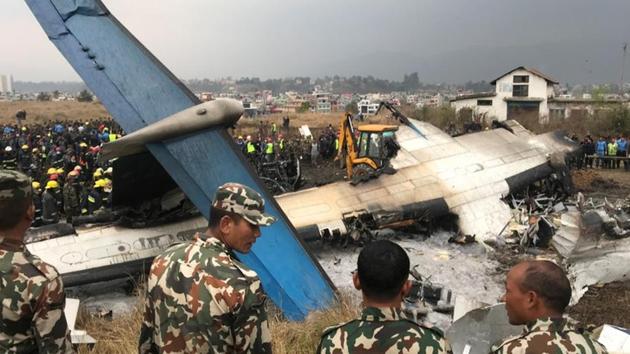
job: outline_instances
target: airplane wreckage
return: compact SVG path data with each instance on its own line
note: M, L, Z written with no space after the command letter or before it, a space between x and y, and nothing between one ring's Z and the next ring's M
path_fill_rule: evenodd
M263 194L268 202L268 211L280 220L265 230L265 236L256 242L250 254L237 256L258 272L267 292L289 319L302 319L312 310L327 307L335 297L334 286L305 244L304 240L369 241L378 229L402 227L455 214L460 232L482 242L497 238L512 217L510 206L501 199L542 180L553 188L569 191L572 183L564 159L580 147L559 132L535 135L514 121L502 122L499 128L453 137L428 123L410 119L390 106L398 126L360 128L358 141L345 141L350 180L272 197L235 146L225 128L236 123L244 111L240 102L224 99L202 103L116 20L99 0L26 0L29 6L49 37L117 121L130 134L103 147L103 158L114 158L114 187L115 222L98 223L112 218L94 219L95 226L74 228L66 224L31 230L30 251L57 267L67 287L124 277L147 270L153 257L173 243L188 240L195 232L206 228L210 202L215 189L224 182L235 181L249 185ZM397 148L395 152L384 148L386 139ZM566 241L574 246L578 240Z

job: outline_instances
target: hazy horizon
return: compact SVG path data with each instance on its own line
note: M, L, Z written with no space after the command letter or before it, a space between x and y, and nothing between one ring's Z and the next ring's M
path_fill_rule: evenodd
M270 0L266 2L220 0L216 1L188 0L175 6L164 0L103 0L111 12L178 77L184 80L253 77L266 78L345 76L360 75L399 81L405 73L418 72L422 83L464 83L468 81L491 81L508 70L521 65L533 67L555 78L562 83L618 83L621 75L623 43L630 41L630 25L625 17L630 11L630 2L607 0L596 2L585 0L530 1L476 0L424 1L402 0L392 3L372 0L322 1L314 2ZM47 38L23 1L9 0L0 5L0 29L4 34L3 43L4 55L0 57L0 74L13 75L16 81L80 81L79 77ZM630 73L626 64L625 77L627 83Z

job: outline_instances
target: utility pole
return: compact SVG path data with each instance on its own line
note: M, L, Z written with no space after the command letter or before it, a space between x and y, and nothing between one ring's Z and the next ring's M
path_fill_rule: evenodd
M620 82L620 94L623 98L624 90L624 86L623 88L624 82L625 60L628 46L628 42L624 42L622 48L623 52L622 57L622 64Z

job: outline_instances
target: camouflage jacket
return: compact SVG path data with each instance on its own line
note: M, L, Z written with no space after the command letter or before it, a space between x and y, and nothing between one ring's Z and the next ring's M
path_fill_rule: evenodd
M205 235L196 234L192 241L173 246L154 259L148 279L144 318L140 336L139 353L173 353L177 352L198 353L214 352L219 353L264 353L271 352L271 338L264 303L266 299L257 274L235 259L231 251L218 239L210 237L204 240Z
M316 353L334 354L351 353L429 353L436 354L445 353L452 354L451 348L439 330L422 326L411 320L405 318L400 309L368 307L363 310L360 318L347 323L327 328L323 334Z
M542 318L530 323L525 327L522 335L508 339L495 348L492 353L499 354L527 354L532 353L573 354L597 354L606 353L605 348L599 343L586 334L579 333L569 322L569 320L561 318L560 319Z
M70 336L64 313L65 297L62 281L54 267L47 264L25 250L5 246L6 240L0 248L0 297L3 307L0 317L0 353L73 353Z
M80 199L79 194L75 185L71 184L66 184L63 188L63 203L66 214L68 214L72 211L76 210L80 208Z

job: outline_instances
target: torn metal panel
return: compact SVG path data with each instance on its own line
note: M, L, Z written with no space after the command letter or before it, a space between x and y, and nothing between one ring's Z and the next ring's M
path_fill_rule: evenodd
M576 248L568 259L568 270L569 276L572 281L573 292L572 303L576 303L586 292L589 286L617 281L625 281L630 279L630 267L628 261L630 258L630 238L615 240L601 238L595 242L582 242L580 239L580 248Z
M446 331L446 338L450 343L454 353L459 354L487 353L491 352L491 346L509 337L520 334L523 327L510 325L508 319L504 303L488 307L473 310L454 322L452 326Z

